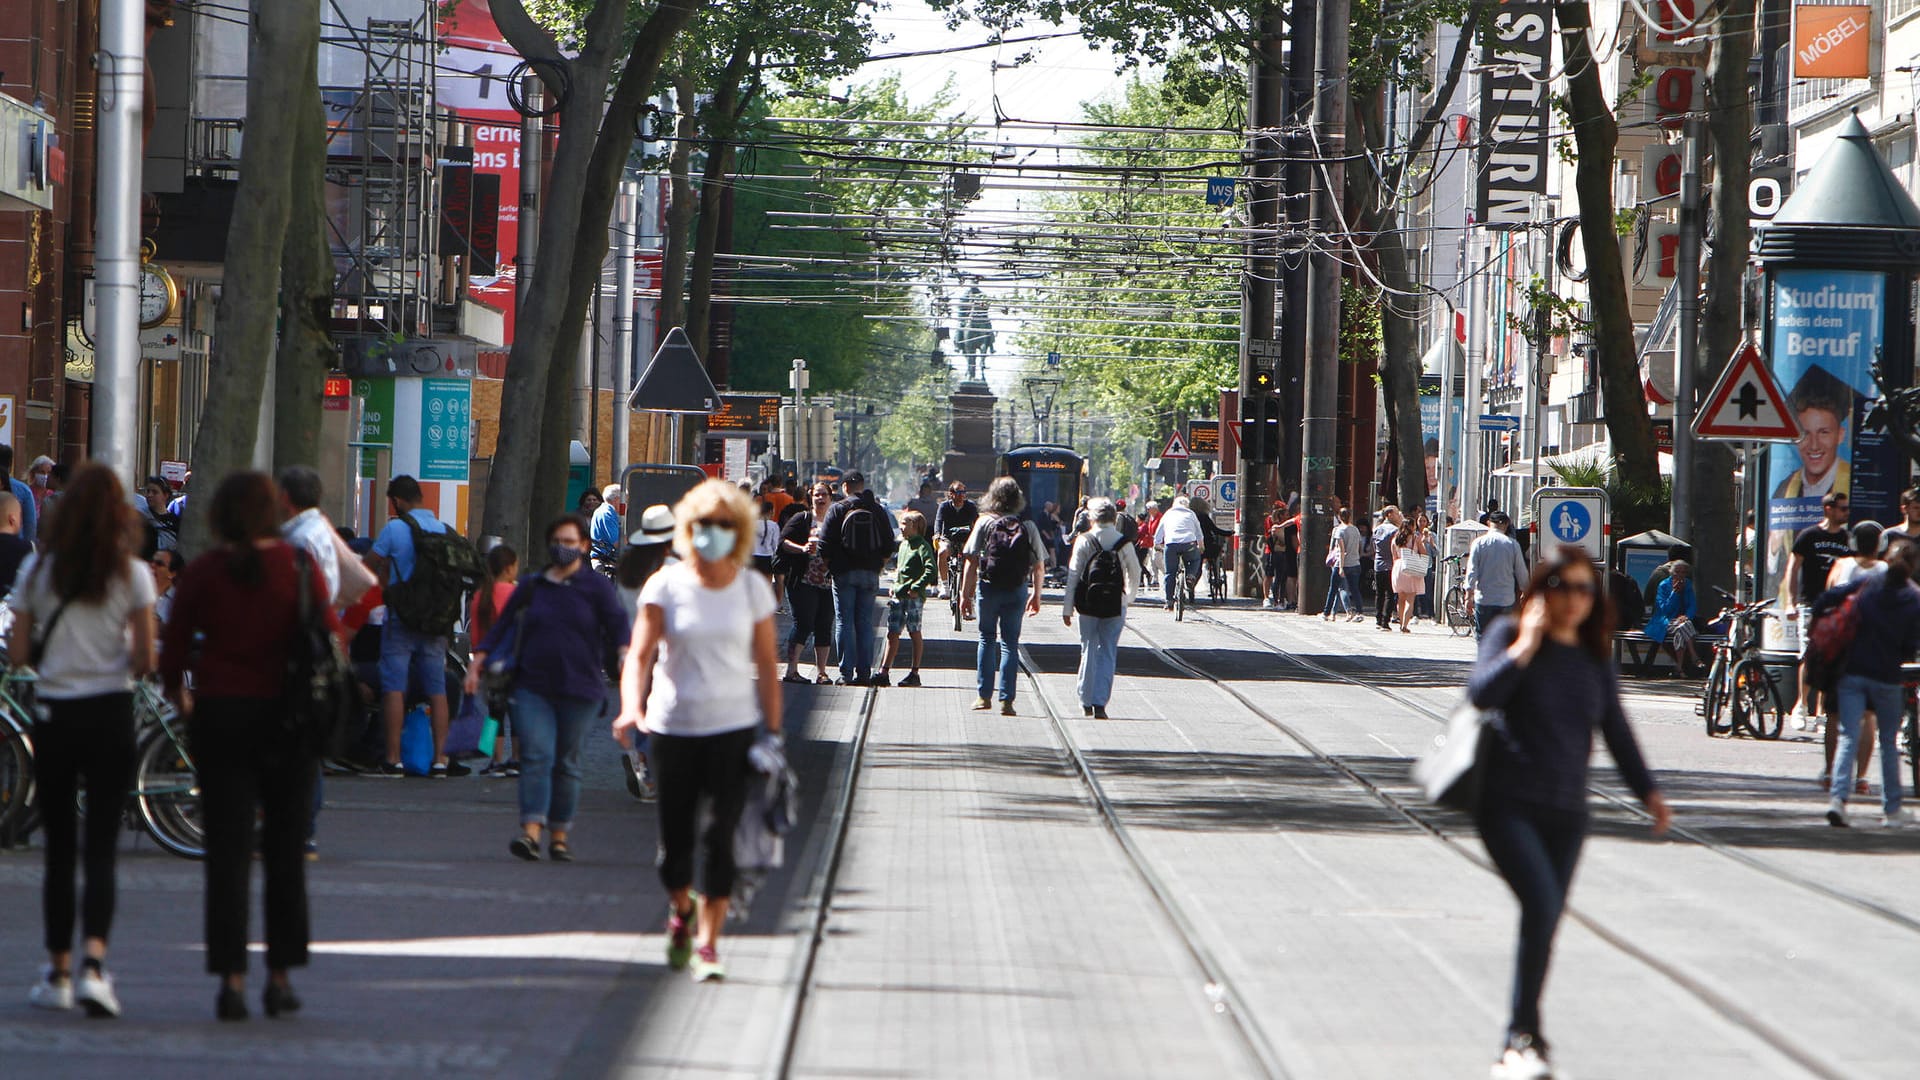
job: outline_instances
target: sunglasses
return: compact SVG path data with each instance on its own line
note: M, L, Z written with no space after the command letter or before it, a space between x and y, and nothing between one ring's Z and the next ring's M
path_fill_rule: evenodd
M700 526L716 528L731 528L736 523L730 518L700 518L695 523Z
M1558 574L1548 575L1544 583L1546 590L1581 594L1592 596L1598 594L1596 585L1592 580L1576 581L1567 579Z

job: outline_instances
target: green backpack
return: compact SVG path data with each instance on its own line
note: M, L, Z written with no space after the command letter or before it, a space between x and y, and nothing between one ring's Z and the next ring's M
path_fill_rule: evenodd
M450 635L459 620L465 595L486 579L485 567L471 542L450 527L439 533L426 531L410 513L402 516L411 533L415 556L413 572L406 581L388 586L383 593L388 613L417 633L434 637Z

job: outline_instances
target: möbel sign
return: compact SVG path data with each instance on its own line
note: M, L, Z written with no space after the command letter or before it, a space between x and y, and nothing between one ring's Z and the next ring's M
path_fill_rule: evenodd
M1793 74L1799 78L1868 78L1870 74L1871 5L1826 5L1801 3L1795 5L1793 35L1794 55Z

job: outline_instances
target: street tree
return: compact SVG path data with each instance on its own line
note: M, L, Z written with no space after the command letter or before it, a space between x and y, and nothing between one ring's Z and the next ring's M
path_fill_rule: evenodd
M539 216L538 267L519 311L502 396L500 434L490 477L482 528L524 551L530 523L562 510L568 462L571 358L577 355L588 305L596 289L608 247L607 224L644 102L676 37L707 0L661 0L651 7L626 0L534 0L537 21L526 0L491 0L490 11L505 40L530 61L562 120ZM536 154L527 167L541 167Z
M213 490L228 473L249 466L256 446L269 360L274 354L283 260L291 217L296 155L301 143L301 125L266 122L251 124L229 225L223 279L202 418L193 446L194 477L191 482L183 544L190 553L208 542L206 511ZM246 115L265 119L283 110L288 102L308 101L307 86L313 83L320 28L319 0L252 0L249 25ZM318 172L320 163L309 159L304 166Z

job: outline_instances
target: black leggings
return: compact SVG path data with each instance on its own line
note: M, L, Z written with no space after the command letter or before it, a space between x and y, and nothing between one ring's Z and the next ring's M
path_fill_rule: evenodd
M116 903L115 858L123 808L133 783L135 749L130 692L61 700L42 699L49 710L49 719L34 726L35 766L45 833L45 875L43 883L43 913L47 951L59 953L71 951L75 913L75 862L79 854L77 798L83 781L89 805L84 852L85 884L82 925L85 938L108 938Z
M706 849L702 885L704 896L730 898L736 874L732 842L746 797L750 770L747 755L757 736L758 726L707 736L677 736L654 733L649 736L649 757L657 783L660 829L659 876L669 893L692 884L701 797L709 799L711 816L703 837Z
M830 648L834 639L835 610L831 589L807 585L795 579L788 590L793 617L792 627L788 641L789 648L797 648L806 644L810 638L816 647Z
M196 703L189 730L201 788L207 852L205 863L207 971L221 976L247 971L248 911L256 812L260 815L259 847L265 882L266 959L269 970L284 970L308 962L309 929L303 844L312 816L311 795L317 764L282 727L285 704L276 699L202 698Z
M1483 806L1476 822L1490 857L1520 903L1521 912L1512 991L1509 1033L1542 1036L1538 1006L1550 960L1552 943L1587 829L1585 813L1518 804L1490 804Z

